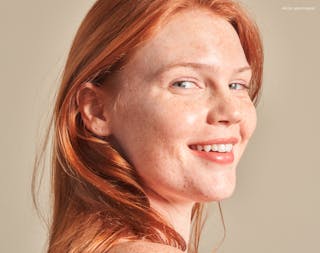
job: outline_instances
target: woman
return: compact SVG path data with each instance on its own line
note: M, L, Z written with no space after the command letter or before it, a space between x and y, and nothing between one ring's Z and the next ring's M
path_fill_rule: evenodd
M222 200L230 196L235 188L236 166L255 127L256 122L255 103L261 86L263 57L261 42L257 28L238 4L228 0L150 0L140 1L98 0L87 15L79 29L71 48L54 110L52 168L53 210L48 252L197 252L200 233L202 211L206 202ZM188 241L191 234L194 242Z

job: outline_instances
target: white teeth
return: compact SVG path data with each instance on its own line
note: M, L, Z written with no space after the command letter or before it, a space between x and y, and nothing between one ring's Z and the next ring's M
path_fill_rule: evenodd
M232 144L228 144L224 145L226 146L226 152L231 152L232 148Z
M226 148L224 144L220 144L219 146L218 144L218 152L226 152Z
M233 148L233 144L214 144L210 145L192 145L191 148L196 150L200 151L211 152L209 151L218 152L223 152L221 153L227 152L231 152Z
M212 151L216 151L214 152L218 151L218 145L217 144L213 144L212 147Z
M204 148L200 145L197 145L197 149L198 151L202 151L203 149Z
M211 145L205 145L204 147L204 151L209 152L211 151Z

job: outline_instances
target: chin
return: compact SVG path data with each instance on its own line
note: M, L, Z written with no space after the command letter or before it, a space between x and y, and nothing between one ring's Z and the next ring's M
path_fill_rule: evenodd
M219 201L225 199L226 199L232 196L235 190L236 186L236 182L235 177L227 180L222 180L217 183L214 184L205 191L202 190L202 194L203 200L201 201L206 202Z
M200 201L198 200L197 202L214 202L230 198L233 195L234 191L229 189L228 190L222 191L218 191L213 194L208 196L208 195L203 197Z
M232 188L224 190L226 191L219 192L215 195L212 201L217 201L229 198L230 197L233 195L235 188L235 187Z

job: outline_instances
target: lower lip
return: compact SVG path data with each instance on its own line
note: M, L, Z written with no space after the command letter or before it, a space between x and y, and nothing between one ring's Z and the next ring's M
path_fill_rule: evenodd
M233 162L234 160L234 155L233 151L229 152L220 153L218 152L209 152L193 150L191 151L196 155L212 162L218 163L221 164L229 164Z

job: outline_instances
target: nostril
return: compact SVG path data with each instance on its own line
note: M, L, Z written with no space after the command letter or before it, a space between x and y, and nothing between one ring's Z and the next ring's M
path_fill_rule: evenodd
M224 124L228 124L231 123L227 120L220 120L217 122Z
M207 119L208 124L216 124L227 125L236 124L241 121L241 116L239 111L237 110L233 111L230 111L214 112L209 113Z
M207 116L207 122L210 124L221 124L228 125L238 123L241 119L241 113L242 115L241 106L237 98L232 97L225 95L226 96L222 95L223 96L216 97L216 101L215 102L209 110Z

